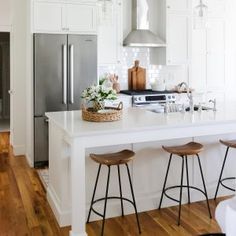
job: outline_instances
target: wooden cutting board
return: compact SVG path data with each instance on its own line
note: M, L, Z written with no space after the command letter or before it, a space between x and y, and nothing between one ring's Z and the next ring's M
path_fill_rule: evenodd
M136 60L133 67L129 69L128 70L128 86L129 90L142 90L146 89L146 69L139 66L139 62L140 61Z

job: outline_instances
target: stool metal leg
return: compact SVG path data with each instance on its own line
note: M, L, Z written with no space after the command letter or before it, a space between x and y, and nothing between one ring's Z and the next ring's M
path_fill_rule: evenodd
M133 200L133 203L135 211L137 223L139 232L141 235L141 230L138 216L136 204L134 193L132 184L131 177L129 169L127 162L125 165L126 165L128 176L129 181L130 185L131 192Z
M219 179L218 181L216 190L214 200L216 200L218 192L221 179L223 174L223 169L224 171L225 164L229 149L229 147L227 147L225 155L223 162L223 163L220 174Z
M199 155L197 154L196 154L198 161L199 166L202 180L205 194L206 198L207 204L208 209L210 218L212 218L211 212L210 208L209 203L207 192L204 178L202 169Z
M178 221L178 225L180 225L181 210L182 198L183 181L184 167L184 156L182 156L182 163L181 178L180 191L179 206Z
M169 162L168 163L167 170L163 186L161 197L159 205L159 209L158 207L159 211L161 208L161 206L165 190L167 180L170 166L172 158L172 155L174 154L170 154Z
M120 198L121 202L121 206L122 214L122 218L124 215L124 210L123 206L122 193L121 181L120 172L120 167L121 166L117 165L118 175L119 184L120 196L121 200Z
M93 193L91 202L88 216L87 221L88 224L89 222L89 221L91 213L93 203L96 191L97 186L100 173L101 168L101 164L100 163L98 170L96 179Z
M106 192L105 196L104 211L103 216L102 229L101 236L103 236L104 230L105 221L106 213L107 202L108 196L109 187L110 175L110 166L108 166L108 174L107 179Z
M190 204L190 193L189 182L189 178L188 165L187 156L185 156L186 168L186 175L187 183L188 197L188 204Z

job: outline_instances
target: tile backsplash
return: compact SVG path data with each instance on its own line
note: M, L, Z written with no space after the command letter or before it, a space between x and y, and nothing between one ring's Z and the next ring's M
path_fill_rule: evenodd
M157 78L163 78L168 88L172 87L182 81L188 81L188 69L184 66L177 66L155 65L150 65L150 48L123 48L120 64L99 65L98 69L99 77L106 73L114 73L118 75L120 84L122 89L128 89L128 69L134 65L134 60L140 60L140 67L146 68L147 72L146 78L147 78L146 88L150 88L150 83Z

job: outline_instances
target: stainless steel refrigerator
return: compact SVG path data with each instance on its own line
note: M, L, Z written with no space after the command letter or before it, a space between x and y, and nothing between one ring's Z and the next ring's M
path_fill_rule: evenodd
M36 34L34 36L34 166L36 167L44 165L48 163L48 124L45 116L45 112L78 110L81 106L81 92L87 87L97 82L97 40L96 36L84 35L72 35Z

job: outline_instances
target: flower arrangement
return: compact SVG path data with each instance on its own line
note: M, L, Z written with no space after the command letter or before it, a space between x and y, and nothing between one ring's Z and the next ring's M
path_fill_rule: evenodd
M99 85L93 85L84 90L81 97L87 101L88 102L93 102L94 110L96 111L102 109L104 109L104 101L107 100L113 100L117 99L117 96L116 91L111 88L106 86L101 82Z

